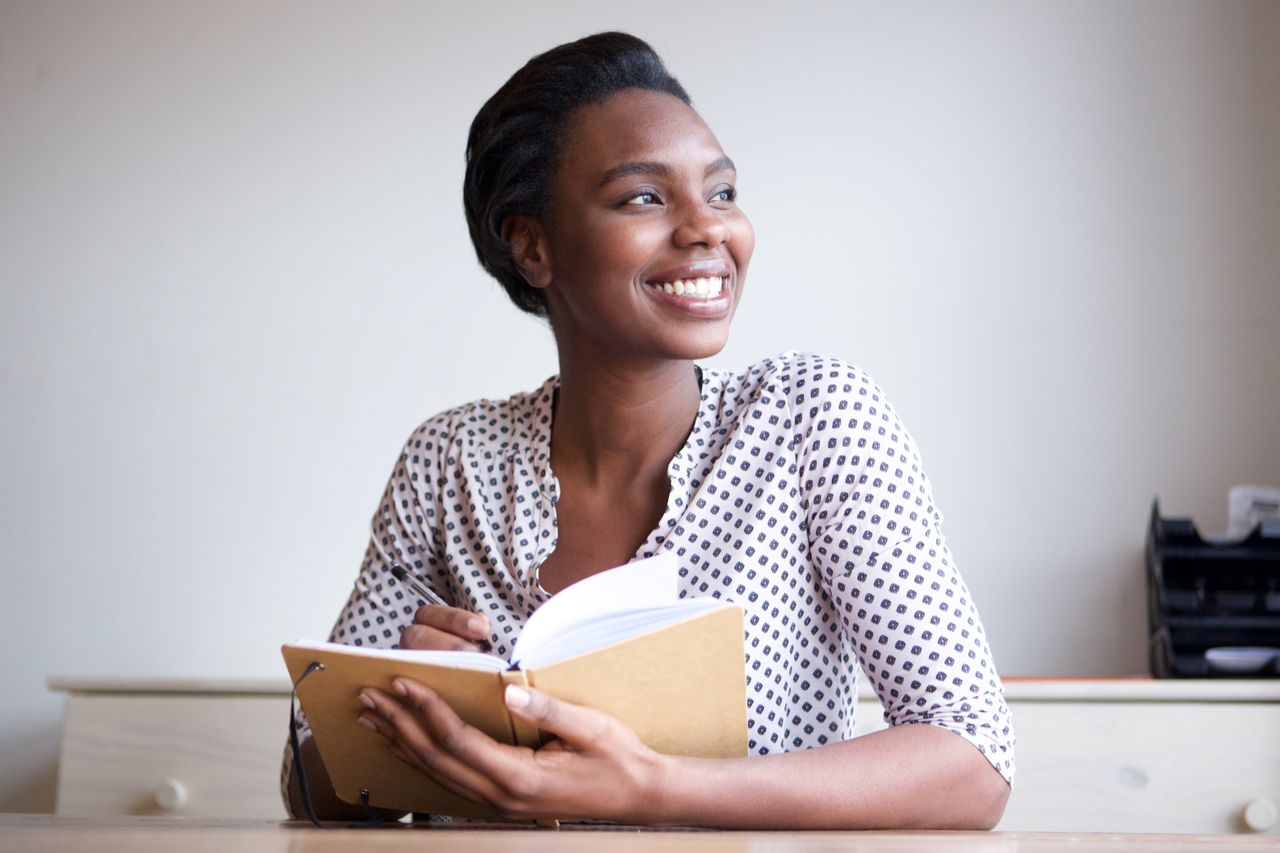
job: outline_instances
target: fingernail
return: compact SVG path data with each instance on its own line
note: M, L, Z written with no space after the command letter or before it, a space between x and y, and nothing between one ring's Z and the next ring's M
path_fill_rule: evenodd
M531 693L524 688L514 684L507 686L505 693L505 702L510 707L519 709L527 707L531 703L532 697Z
M357 722L361 725L371 730L376 731L377 729L376 725L362 714L357 718Z
M399 680L392 681L392 689L401 696L407 696L408 691L406 686Z
M372 698L366 692L361 692L358 697L360 702L366 707L371 710L376 710L376 705Z
M487 633L488 627L486 619L478 614L468 619L468 629L474 633Z

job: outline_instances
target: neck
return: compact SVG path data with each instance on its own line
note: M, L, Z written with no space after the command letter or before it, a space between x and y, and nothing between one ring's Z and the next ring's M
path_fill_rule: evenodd
M665 477L667 466L686 441L699 409L700 393L694 362L685 360L617 361L579 356L560 349L561 379L552 432L552 464L558 476L572 476L600 485Z

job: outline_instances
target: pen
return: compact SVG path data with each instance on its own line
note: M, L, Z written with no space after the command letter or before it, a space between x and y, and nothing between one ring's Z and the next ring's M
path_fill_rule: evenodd
M414 576L401 566L397 564L392 564L389 569L396 579L406 586L415 594L427 604L448 606L439 596L417 580Z
M436 594L420 582L409 572L398 564L391 564L390 570L394 577L427 604L442 606L449 606ZM490 643L486 640L479 640L476 644L486 651L491 651Z

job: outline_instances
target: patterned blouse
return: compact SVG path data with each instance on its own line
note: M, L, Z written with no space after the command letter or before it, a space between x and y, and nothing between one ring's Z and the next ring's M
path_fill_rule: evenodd
M750 750L759 754L807 749L853 735L859 663L875 687L889 725L924 723L951 730L973 744L1012 784L1014 735L1001 684L974 603L951 559L917 449L882 392L864 372L839 360L788 352L738 373L702 369L700 409L687 443L669 464L671 488L665 515L635 557L673 550L680 563L679 595L723 598L745 607L744 641ZM332 642L394 649L418 601L387 570L398 561L455 606L489 614L494 652L507 657L527 617L550 596L538 584L537 567L556 549L558 481L549 466L555 376L536 391L499 401L483 400L444 412L420 425L405 446L372 524L371 540L356 585L331 634Z

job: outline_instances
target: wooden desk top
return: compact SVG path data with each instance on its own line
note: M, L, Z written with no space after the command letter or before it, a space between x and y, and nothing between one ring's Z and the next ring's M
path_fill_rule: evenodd
M139 817L117 818L81 818L17 814L0 816L0 852L11 853L76 850L80 853L209 853L233 850L239 853L324 853L357 849L374 853L405 851L439 853L648 853L653 850L680 853L930 853L1104 853L1124 851L1191 853L1221 849L1280 850L1280 836L1205 836L947 832L749 832L661 831L606 827L564 827L560 829L456 829L395 824L379 830L321 831L303 823Z
M1280 679L1155 679L1146 677L1096 678L1036 678L1013 676L1004 679L1006 696L1010 701L1069 702L1120 701L1127 702L1280 702ZM291 689L288 680L266 679L216 679L84 678L49 677L46 684L50 691L77 694L99 694L289 696ZM858 694L861 700L876 701L876 695L867 678L859 677Z

